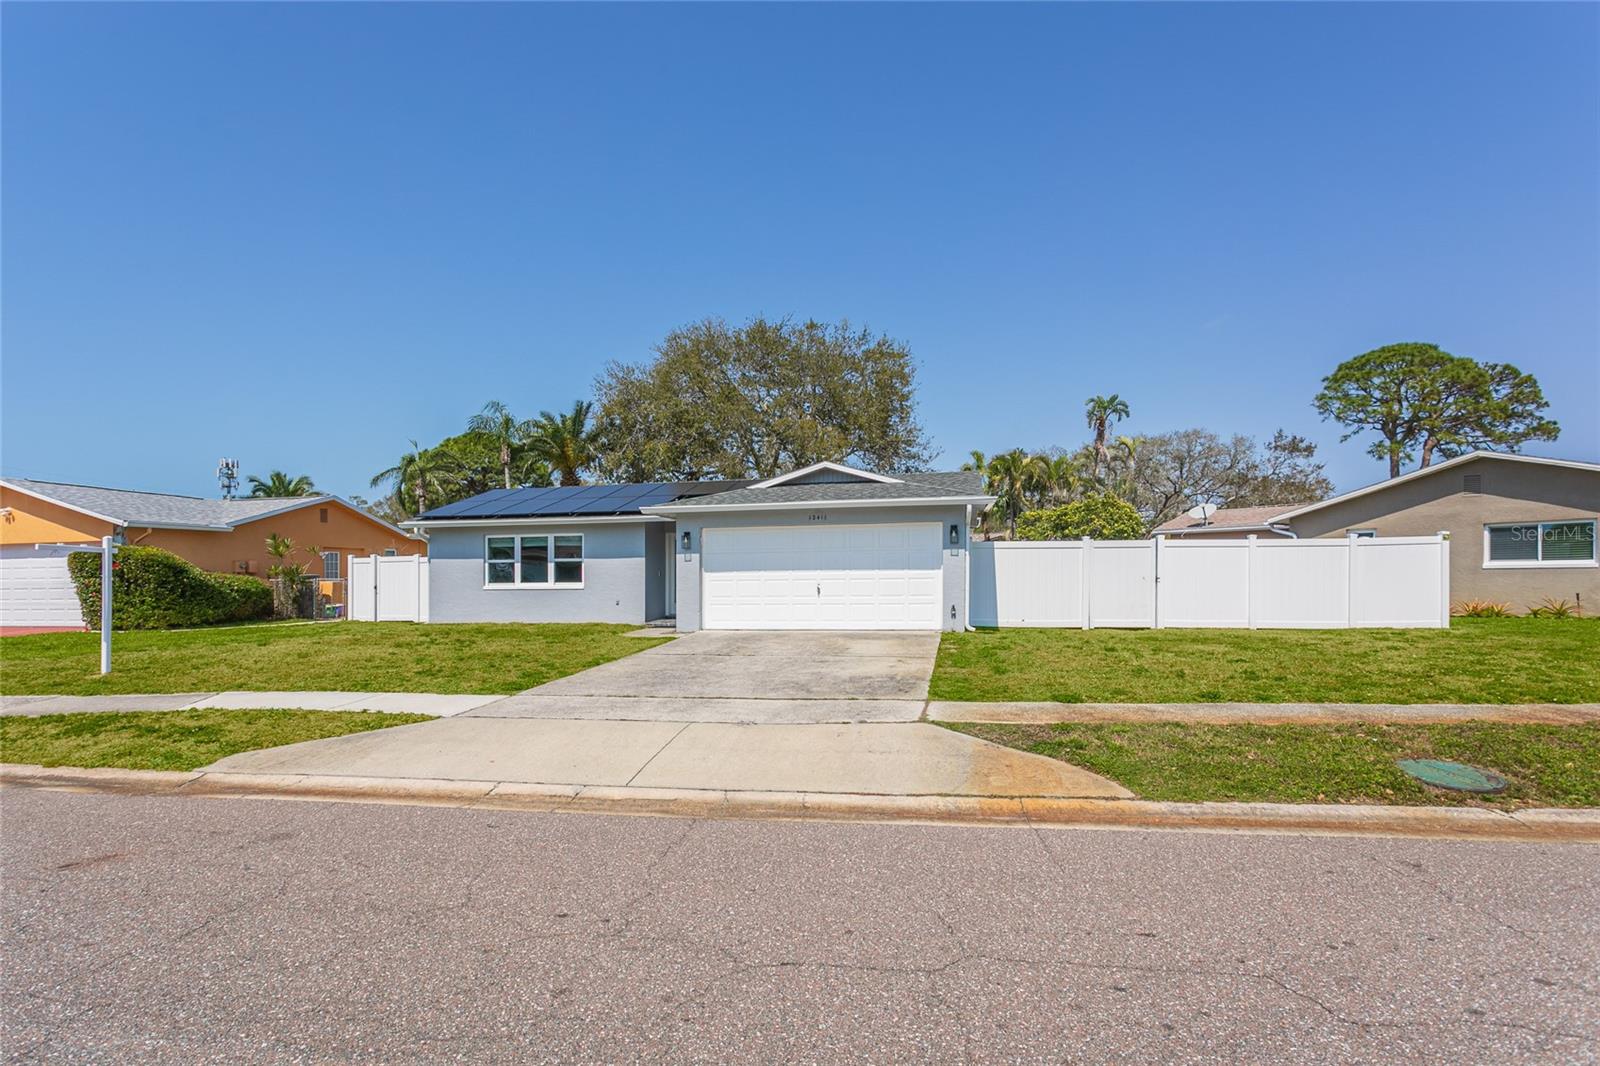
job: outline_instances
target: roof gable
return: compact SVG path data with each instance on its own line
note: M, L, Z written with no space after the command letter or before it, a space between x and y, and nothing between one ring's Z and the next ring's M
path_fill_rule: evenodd
M828 504L841 506L896 505L931 503L973 504L986 508L994 499L984 494L982 474L970 471L950 472L910 473L887 482L859 481L812 483L791 483L767 486L761 483L704 498L679 500L672 503L642 508L646 514L690 513L694 511L778 508Z
M1359 498L1441 473L1476 460L1496 461L1558 467L1600 473L1600 464L1484 450L1479 450L1464 454L1424 468L1294 509L1287 509L1277 516L1276 521L1287 521L1350 500Z
M901 479L828 461L824 461L756 483L752 488L763 489L792 484L827 484L862 483L901 484Z

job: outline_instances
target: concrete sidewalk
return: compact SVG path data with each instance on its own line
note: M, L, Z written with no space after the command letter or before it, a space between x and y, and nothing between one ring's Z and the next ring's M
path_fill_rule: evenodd
M206 768L208 772L520 783L540 785L915 796L1031 796L1128 798L1133 794L1114 782L1057 760L1005 748L924 723L806 725L590 721L510 718L458 717L232 755Z
M1364 722L1399 724L1440 724L1472 721L1523 724L1582 724L1600 721L1600 703L1570 704L1367 704L1345 703L1166 703L1154 704L1022 702L962 702L934 701L927 703L926 717L931 721L1007 724L1097 723L1278 724L1334 724Z

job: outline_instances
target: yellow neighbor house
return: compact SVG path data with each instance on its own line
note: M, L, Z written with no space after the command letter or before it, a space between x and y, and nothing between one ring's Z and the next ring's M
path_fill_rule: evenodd
M264 575L272 561L265 548L272 533L292 540L303 550L295 561L309 563L331 601L343 603L351 556L426 554L426 541L370 515L338 496L212 499L11 478L0 479L0 626L79 629L83 623L66 568L66 556L75 550L98 547L103 536L114 536L120 542L164 548L208 571Z

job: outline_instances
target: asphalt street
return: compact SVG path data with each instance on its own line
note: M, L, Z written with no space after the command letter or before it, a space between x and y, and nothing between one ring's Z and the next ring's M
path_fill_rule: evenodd
M676 819L334 803L123 796L10 789L0 795L5 1060L20 1062L545 1062L1048 1062L1580 1062L1600 1059L1600 847L1383 838Z

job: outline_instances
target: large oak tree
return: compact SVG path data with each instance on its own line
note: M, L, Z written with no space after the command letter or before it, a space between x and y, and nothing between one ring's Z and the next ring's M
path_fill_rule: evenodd
M1420 455L1420 467L1428 467L1436 455L1452 456L1483 447L1514 451L1529 440L1554 440L1560 427L1542 414L1548 405L1535 378L1508 363L1483 363L1451 354L1430 343L1401 343L1375 349L1341 363L1326 379L1313 404L1322 416L1348 427L1342 441L1364 432L1374 432L1380 438L1369 446L1369 453L1388 462L1390 478L1400 475L1402 464Z
M915 415L915 367L906 345L843 322L836 325L755 318L737 328L713 318L673 331L657 346L655 358L638 364L612 363L596 382L598 451L596 467L606 480L633 482L769 476L824 460L843 461L886 472L914 470L930 460L927 438Z

